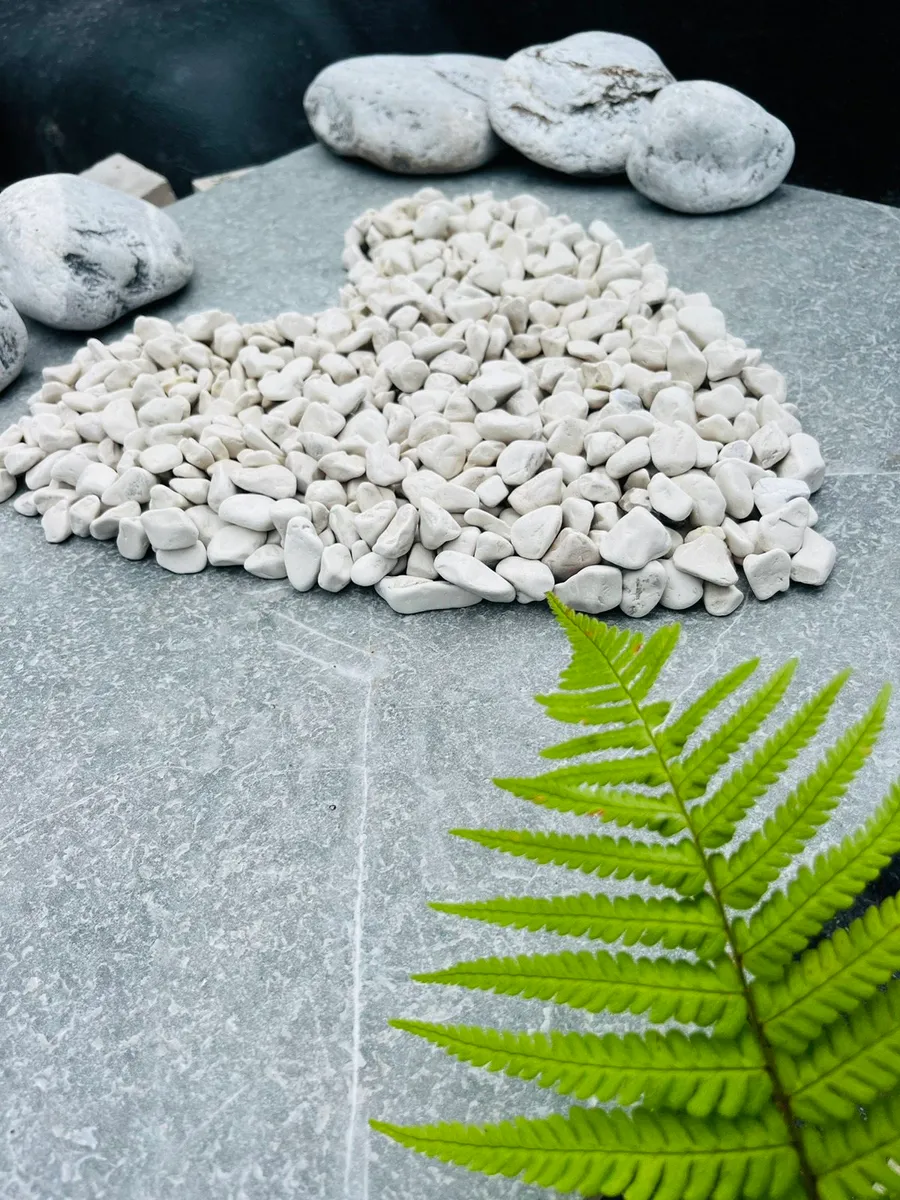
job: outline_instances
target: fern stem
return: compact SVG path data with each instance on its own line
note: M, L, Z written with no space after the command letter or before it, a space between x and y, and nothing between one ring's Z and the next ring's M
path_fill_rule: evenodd
M655 732L646 719L642 706L632 698L628 682L621 677L613 662L607 659L611 671L628 696L667 778L686 825L686 829L701 859L710 889L710 894L717 908L729 949L741 983L747 1007L748 1020L761 1048L766 1069L771 1079L774 1103L780 1112L798 1159L802 1186L809 1200L820 1200L816 1179L798 1131L797 1120L792 1110L789 1096L780 1078L773 1049L767 1039L756 1009L750 985L725 906L714 880L705 851L695 830L687 803L681 793L678 780L671 769L670 761L661 746Z

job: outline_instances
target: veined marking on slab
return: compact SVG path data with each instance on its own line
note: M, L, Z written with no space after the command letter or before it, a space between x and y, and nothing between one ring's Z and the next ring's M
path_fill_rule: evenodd
M209 1116L188 1132L176 1149L181 1150L192 1140L210 1126L215 1119L250 1088L252 1082L248 1081L239 1088L230 1096L225 1099Z
M357 1146L357 1124L359 1119L360 1097L359 1081L361 1058L362 960L363 911L366 875L365 848L370 784L368 765L368 752L370 717L376 678L370 677L363 710L361 738L361 797L357 857L357 878L353 917L352 970L352 987L351 1000L352 1010L351 1069L349 1099L349 1116L346 1140L344 1178L344 1200L368 1200L368 1157L366 1151L366 1137L362 1139L361 1167L362 1171L361 1187L357 1195L351 1195L353 1163Z
M312 636L345 648L357 654L367 655L368 651L364 648L345 641L306 624L296 618L279 612L278 617L306 633Z
M367 681L372 677L369 671L360 670L348 664L333 660L327 660L319 657L292 644L283 642L276 642L277 647L289 654L305 659L336 673L346 678L358 681Z

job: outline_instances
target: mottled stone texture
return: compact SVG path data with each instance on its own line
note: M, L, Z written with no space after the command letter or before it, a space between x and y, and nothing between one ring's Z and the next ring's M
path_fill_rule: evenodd
M367 1132L366 1118L474 1120L566 1108L554 1095L467 1069L385 1025L391 1015L528 1026L550 1019L544 1006L410 984L409 972L484 952L546 947L555 943L483 928L426 910L427 899L581 889L591 881L490 854L446 836L449 826L567 827L489 786L489 777L541 770L537 749L564 734L528 698L550 687L567 657L564 639L544 606L487 606L401 618L358 588L334 596L220 571L184 578L119 558L112 544L45 545L38 522L26 523L6 506L1 509L0 870L0 1009L4 1016L0 1196L24 1200L535 1200L541 1192L426 1162ZM742 606L731 619L685 613L683 649L662 680L664 694L687 699L740 659L759 653L765 670L797 652L802 660L794 695L802 699L845 663L857 667L832 727L860 714L881 680L900 681L896 615L900 590L897 372L898 262L883 249L896 241L896 213L869 204L787 188L757 207L697 224L653 207L625 186L587 188L525 169L479 172L462 186L511 194L525 189L583 222L601 215L631 243L651 239L678 286L707 291L735 329L785 372L807 428L822 440L831 473L815 504L842 553L827 587ZM357 212L407 191L410 185L311 148L175 209L200 265L193 288L158 310L170 316L219 305L249 319L288 309L319 309L337 296L342 231ZM892 713L882 748L832 821L834 835L865 817L900 767L900 714ZM35 330L26 374L2 402L9 421L22 411L40 364L65 360L81 339ZM600 1025L560 1010L553 1021Z

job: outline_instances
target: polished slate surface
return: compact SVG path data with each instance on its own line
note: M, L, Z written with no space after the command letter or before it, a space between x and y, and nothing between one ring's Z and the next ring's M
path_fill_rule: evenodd
M542 825L541 814L489 787L490 776L537 771L536 750L562 734L527 697L551 686L566 657L565 641L543 606L489 606L399 619L371 593L303 594L229 570L182 578L120 559L109 544L45 545L39 526L0 507L0 728L0 1195L5 1200L486 1200L541 1194L508 1181L488 1180L420 1159L367 1132L367 1118L488 1120L567 1107L534 1088L469 1070L385 1025L391 1015L538 1026L552 1018L546 1006L411 985L408 973L480 953L540 947L542 940L477 928L427 910L425 900L584 887L585 880L489 854L445 835L451 825ZM785 372L807 428L822 439L831 473L817 500L822 529L839 543L838 568L823 591L795 590L764 606L751 600L728 620L687 613L681 651L664 676L663 694L689 696L737 660L758 653L769 666L799 653L798 698L846 663L858 668L836 719L857 715L883 679L899 681L900 410L895 396L900 320L900 220L892 209L790 188L750 211L696 221L660 211L620 185L589 185L519 168L443 182L449 190L530 191L582 222L601 215L629 241L651 240L677 286L708 291L737 331ZM313 311L337 298L341 233L356 213L420 185L338 162L313 147L175 208L199 264L192 287L158 310L173 316L216 305L253 320L290 308ZM838 832L866 816L900 766L900 715L893 714L879 754L832 823ZM0 399L3 428L21 411L41 365L67 359L81 339L35 329L27 376Z

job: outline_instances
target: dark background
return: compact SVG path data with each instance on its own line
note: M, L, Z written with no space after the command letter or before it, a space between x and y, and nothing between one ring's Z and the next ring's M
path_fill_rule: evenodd
M746 3L639 0L559 3L543 0L279 0L0 0L0 185L43 171L77 171L118 150L167 175L179 195L187 194L193 177L266 161L312 140L301 109L304 89L323 65L349 55L383 52L467 51L506 57L519 48L594 27L626 33L651 43L677 78L707 78L726 83L753 97L791 126L798 147L791 182L900 205L900 145L893 5L818 4L813 10L787 1Z

